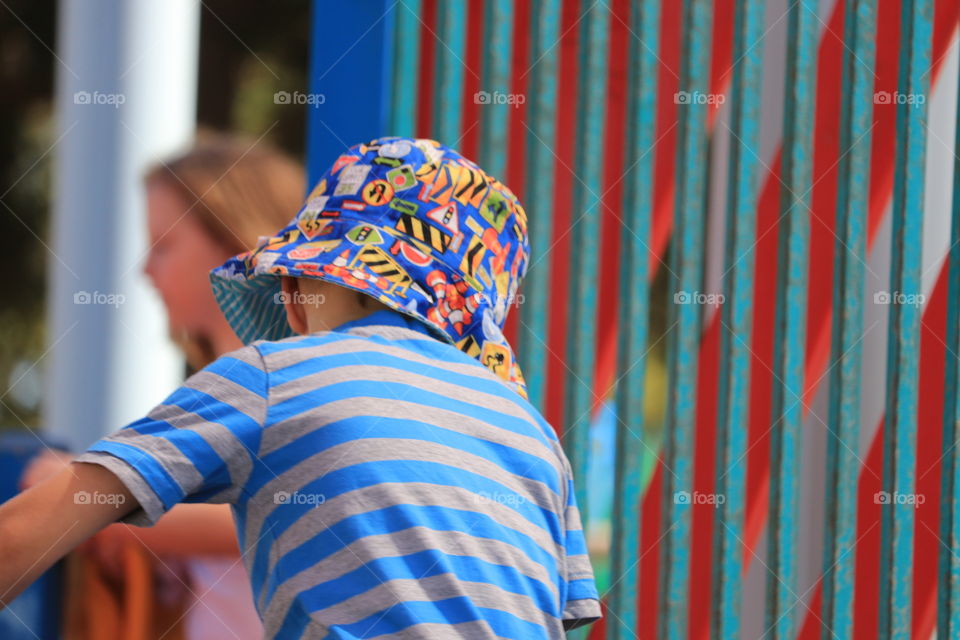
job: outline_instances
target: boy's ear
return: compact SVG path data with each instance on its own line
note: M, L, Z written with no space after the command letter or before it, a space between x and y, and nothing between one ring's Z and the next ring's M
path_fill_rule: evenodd
M282 298L287 318L288 323L294 332L301 335L307 335L308 331L306 316L302 305L297 302L299 295L299 284L297 279L286 276L281 276L281 285L283 293Z

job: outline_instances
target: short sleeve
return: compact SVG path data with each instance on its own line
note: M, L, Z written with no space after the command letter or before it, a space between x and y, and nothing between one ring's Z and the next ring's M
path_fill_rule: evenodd
M251 472L258 450L267 403L268 382L264 362L256 346L250 345L225 355L191 377L145 417L97 441L74 461L101 465L115 474L127 487L141 505L120 521L142 526L152 525L167 511L180 502L232 503L236 501Z
M601 607L576 500L572 475L568 474L566 485L566 507L564 517L565 546L564 579L566 586L566 597L563 606L563 621L565 629L571 629L594 622L602 616Z

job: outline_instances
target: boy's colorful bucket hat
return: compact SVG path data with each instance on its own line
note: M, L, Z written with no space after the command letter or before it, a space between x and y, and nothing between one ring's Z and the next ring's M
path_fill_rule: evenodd
M242 341L277 340L293 335L285 317L279 276L318 278L365 293L391 307L423 322L440 339L453 344L485 365L526 398L525 382L513 352L501 330L529 261L526 214L512 191L457 152L433 140L387 137L352 147L339 157L318 183L294 220L274 237L262 239L257 248L234 257L211 272L213 292L225 316Z

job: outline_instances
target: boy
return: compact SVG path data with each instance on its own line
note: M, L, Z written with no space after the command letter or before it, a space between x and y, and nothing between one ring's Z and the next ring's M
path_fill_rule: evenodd
M246 346L222 357L195 375L144 418L95 443L66 470L0 507L0 600L7 602L57 559L113 520L147 526L180 501L231 503L257 607L269 638L363 638L393 635L414 638L554 638L601 615L576 507L569 465L550 426L527 401L522 375L500 328L529 260L525 212L507 188L451 149L429 139L383 138L351 148L327 171L293 222L253 251L235 257L210 274L215 294L227 319Z

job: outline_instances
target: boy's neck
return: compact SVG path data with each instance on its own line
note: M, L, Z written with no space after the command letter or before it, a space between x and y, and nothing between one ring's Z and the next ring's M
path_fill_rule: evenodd
M309 294L315 294L321 304L304 304L305 318L308 332L329 331L343 324L366 317L378 311L391 308L372 297L357 291L326 282L300 280L300 288ZM312 299L307 297L308 302Z
M319 279L307 278L284 278L282 284L288 322L294 331L301 334L310 334L322 331L329 331L343 324L364 318L376 312L392 308L372 297L353 289Z
M307 313L307 329L310 334L322 331L329 331L346 323L361 319L380 311L390 309L387 306L377 303L371 304L368 308L360 307L350 310L350 312L332 313L326 313L321 311L320 313Z

